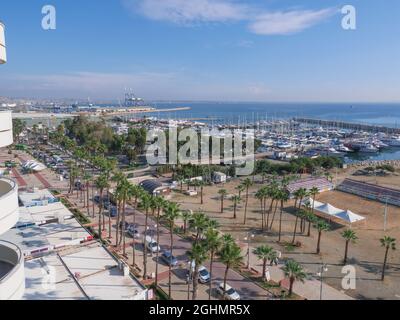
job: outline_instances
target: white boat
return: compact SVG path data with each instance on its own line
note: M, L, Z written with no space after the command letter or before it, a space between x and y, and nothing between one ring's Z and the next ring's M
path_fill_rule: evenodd
M371 144L364 144L366 145L361 145L359 151L359 152L364 153L376 153L380 150L379 149L375 147Z

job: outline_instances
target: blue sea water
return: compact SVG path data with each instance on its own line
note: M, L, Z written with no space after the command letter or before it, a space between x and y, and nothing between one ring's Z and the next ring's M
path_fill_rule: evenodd
M161 102L152 104L159 109L179 107L189 107L191 110L168 113L151 114L161 118L201 118L199 119L213 118L217 122L229 122L234 123L247 121L250 122L257 120L290 118L295 117L306 117L364 123L394 127L400 127L400 104L347 104L329 103L324 104L318 103L255 103L209 102Z
M203 122L212 117L214 123L224 123L253 122L259 120L286 119L296 117L301 117L322 119L343 121L384 126L396 128L400 128L400 104L372 104L328 103L324 104L308 103L243 103L221 102L172 102L170 103L162 102L153 104L156 108L163 109L181 107L190 107L189 111L181 111L170 113L147 114L147 116L155 116L159 118L184 119L198 119ZM394 148L375 154L358 154L350 155L346 161L349 162L367 160L395 160L400 159L400 148Z

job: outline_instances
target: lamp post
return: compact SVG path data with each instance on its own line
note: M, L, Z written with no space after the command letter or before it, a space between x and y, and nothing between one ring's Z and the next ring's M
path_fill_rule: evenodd
M250 232L248 232L246 238L245 236L244 240L247 241L247 267L245 268L250 269L250 242L253 237L254 239L254 234L253 234Z
M320 277L320 300L322 300L323 286L323 276L324 272L327 272L328 270L327 266L329 265L322 263L320 267L320 272L316 274Z

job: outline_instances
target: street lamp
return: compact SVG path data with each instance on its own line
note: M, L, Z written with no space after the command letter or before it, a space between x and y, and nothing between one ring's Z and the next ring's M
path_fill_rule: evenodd
M323 263L322 263L320 267L320 272L316 273L318 274L316 275L320 277L320 300L322 300L323 283L323 276L324 272L327 272L328 270L328 265Z
M248 232L246 238L245 236L244 240L247 241L247 267L245 268L250 269L250 243L251 239L252 239L256 236L250 232Z

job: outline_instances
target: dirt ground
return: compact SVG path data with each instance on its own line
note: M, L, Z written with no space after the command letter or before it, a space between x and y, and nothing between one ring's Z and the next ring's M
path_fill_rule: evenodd
M320 268L322 262L328 264L328 270L324 275L324 281L339 290L343 291L342 282L344 275L342 271L342 263L345 243L340 233L350 226L342 225L337 221L331 223L331 230L323 233L321 243L321 255L315 254L316 250L317 236L316 231L312 228L311 238L304 235L297 235L297 240L301 242L301 247L290 252L282 243L291 241L293 234L295 217L289 212L293 212L294 200L289 201L285 206L282 222L282 238L281 244L277 243L278 220L276 218L272 230L262 232L261 225L260 202L253 197L255 193L262 185L256 177L256 183L251 187L248 208L248 217L246 227L243 223L244 203L244 195L242 195L243 202L238 206L237 219L233 220L233 204L229 197L233 194L237 194L235 187L239 184L238 180L222 185L211 186L204 189L204 205L200 205L200 196L189 197L178 192L173 193L172 200L181 204L181 208L196 211L203 211L221 224L221 231L230 233L239 241L245 242L246 233L252 230L256 235L251 243L251 247L263 244L268 244L283 252L283 258L293 258L303 265L309 275L315 277ZM356 223L351 228L355 230L359 239L355 244L350 244L348 264L353 265L356 270L356 290L348 290L344 292L354 298L363 299L400 299L400 273L399 254L396 250L389 252L388 265L385 281L380 281L382 266L385 250L381 247L379 239L385 235L389 235L400 240L400 208L391 206L388 207L387 232L383 231L384 204L337 191L331 191L317 195L317 201L328 202L341 209L348 209L367 218L366 221ZM228 191L224 213L220 213L220 198L217 191L223 188Z

